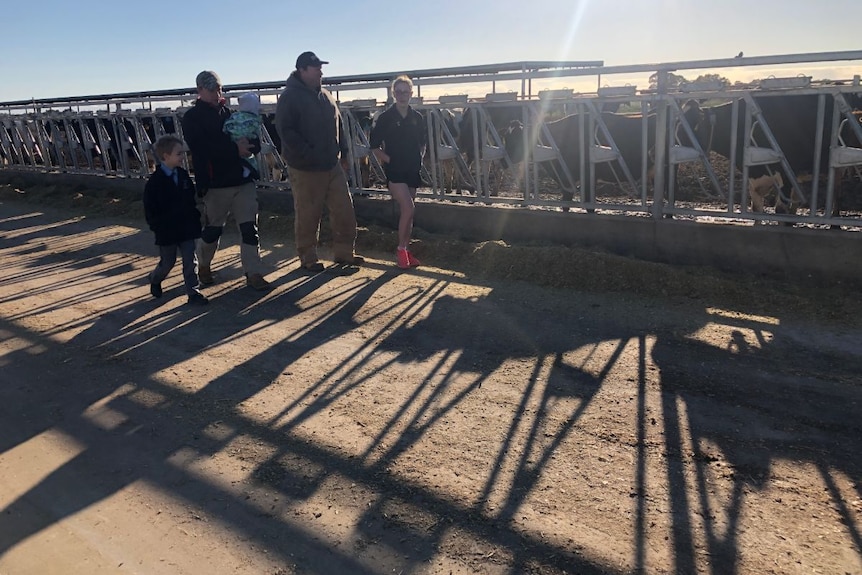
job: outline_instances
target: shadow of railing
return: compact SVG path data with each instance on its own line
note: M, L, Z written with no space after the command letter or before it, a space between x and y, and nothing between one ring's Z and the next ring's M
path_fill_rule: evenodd
M672 568L679 574L703 570L697 533L704 532L712 573L736 573L740 564L739 523L748 489L762 489L776 460L808 462L817 468L857 547L861 538L833 469L862 484L858 454L862 435L853 407L861 392L839 382L852 381L862 365L829 365L832 381L824 385L787 328L748 322L729 330L725 349L702 343L696 332L715 317L689 317L686 331L642 323L635 317L610 320L584 296L557 309L544 309L512 288L470 287L484 295L454 296L451 278L430 272L408 281L391 272L354 275L285 273L275 280L276 290L268 296L225 286L209 310L192 310L151 301L130 273L138 266L135 235L87 243L96 223L69 223L66 246L47 255L24 242L40 242L37 229L13 240L4 235L15 226L10 220L0 225L0 294L0 307L19 310L0 319L0 341L18 342L2 356L7 385L0 388L0 455L52 429L80 444L81 450L0 510L0 556L30 536L141 481L182 500L287 563L302 548L301 568L312 573L418 572L433 557L451 547L453 530L487 546L488 554L462 559L473 570L504 554L508 572L622 573L646 571L651 513L648 503L656 469L663 470L670 510ZM553 516L574 516L605 469L616 465L623 477L614 489L630 489L631 525L612 511L602 520L617 529L588 526L621 556L627 550L631 569L617 566L591 544L544 537L533 515L541 493L561 482L573 494ZM333 482L346 491L358 486L365 492L356 504L340 501L354 516L344 536L353 544L335 547L288 513L292 505L313 500ZM278 506L218 482L206 460L228 465L239 453L248 467L247 484L282 500ZM599 395L626 391L634 401L632 417L604 422L612 432L595 427ZM715 518L709 485L719 458L733 470L720 520ZM72 307L74 318L37 331L25 327L30 320ZM631 456L631 464L600 462L580 442ZM244 454L239 447L259 444L266 448ZM292 370L315 376L310 381L294 378ZM363 553L369 545L383 551L376 557ZM630 534L632 540L612 541L611 535ZM755 346L741 330L755 332Z

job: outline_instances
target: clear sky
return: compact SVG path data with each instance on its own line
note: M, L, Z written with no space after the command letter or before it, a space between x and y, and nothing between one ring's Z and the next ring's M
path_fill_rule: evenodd
M0 62L0 101L193 87L195 74L203 69L215 69L226 84L275 81L287 78L300 51L311 50L332 63L323 68L326 76L536 60L603 60L607 66L689 60L729 58L741 51L747 56L862 50L858 0L534 0L398 2L260 0L256 2L215 0L204 3L192 1L106 2L99 0L4 2ZM811 72L817 79L862 72L862 61Z

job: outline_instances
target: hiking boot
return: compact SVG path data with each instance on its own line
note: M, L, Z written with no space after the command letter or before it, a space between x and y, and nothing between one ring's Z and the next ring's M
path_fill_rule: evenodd
M302 265L301 268L305 271L314 273L318 273L324 271L324 266L321 262L317 261L318 262L314 262Z
M215 281L210 266L199 265L198 274L199 281L201 285L206 286L214 285Z
M353 256L346 258L338 258L333 261L337 264L344 265L362 266L365 262L365 258L362 256L354 254Z
M152 274L148 275L149 282L149 286L151 295L155 298L161 298L163 294L162 286L160 282L154 282L152 278Z
M407 251L408 262L410 267L416 267L421 265L421 262L416 258L413 255L409 250L405 250Z
M247 286L259 291L265 291L271 289L272 285L267 281L264 278L261 274L257 273L245 273Z
M202 294L198 292L188 295L188 304L195 306L204 306L209 304L209 300Z
M409 251L406 249L398 248L396 251L396 256L397 266L402 269L408 269L410 266L410 258Z

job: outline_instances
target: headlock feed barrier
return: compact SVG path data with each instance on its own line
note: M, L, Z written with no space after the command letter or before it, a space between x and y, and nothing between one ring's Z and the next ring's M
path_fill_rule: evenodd
M385 108L390 80L403 72L413 78L417 91L412 104L426 117L428 138L419 197L429 201L461 201L626 216L672 217L714 222L770 221L862 227L860 193L862 186L862 88L858 74L818 81L803 72L831 62L862 63L862 51L855 51L605 67L602 62L525 62L324 78L324 84L338 97L350 150L349 180L355 193L385 194L385 177L368 145L373 118ZM137 93L126 93L0 103L0 170L24 170L55 174L94 174L125 178L145 178L154 167L153 143L161 134L176 133L182 138L181 117L195 99L194 88ZM262 96L261 186L288 190L290 186L273 122L276 100L284 81L225 86L225 95L233 102L243 92L256 91ZM750 84L728 82L715 72L769 67L793 70L785 77L767 77ZM603 83L632 77L649 78L648 86ZM679 82L685 71L696 71L703 81ZM591 85L582 91L558 87L565 81Z

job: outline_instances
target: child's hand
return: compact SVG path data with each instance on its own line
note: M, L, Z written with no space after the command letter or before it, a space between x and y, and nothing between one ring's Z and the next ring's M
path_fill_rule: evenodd
M251 144L247 138L241 138L236 141L237 149L238 147L239 156L244 158L251 155Z

